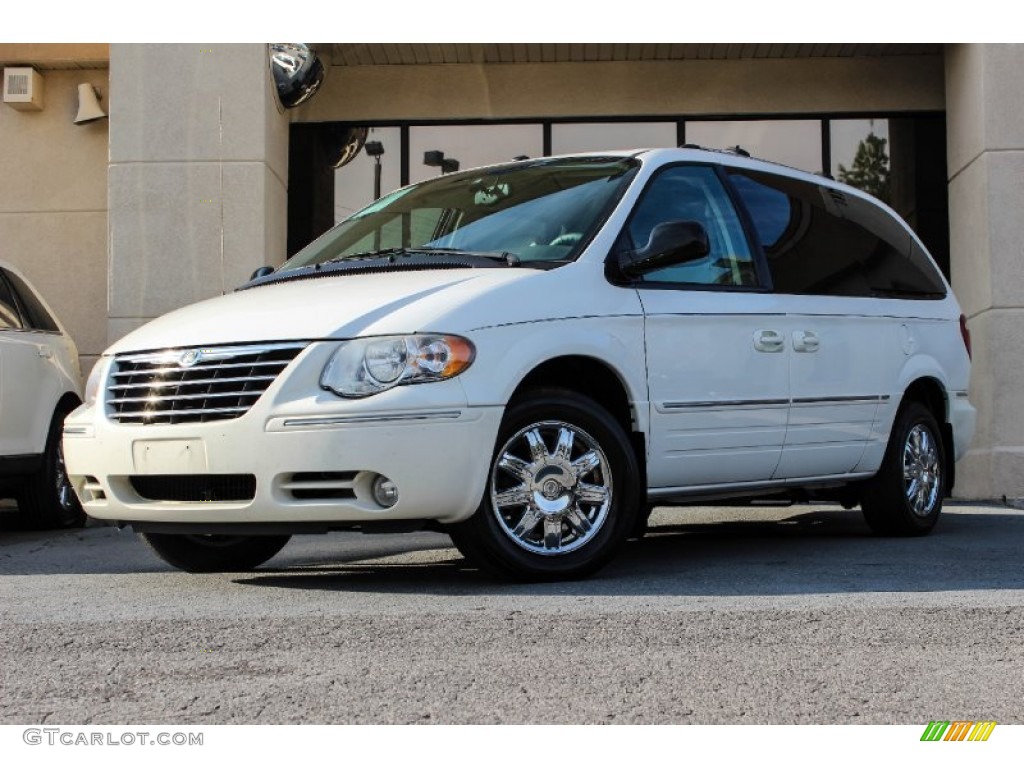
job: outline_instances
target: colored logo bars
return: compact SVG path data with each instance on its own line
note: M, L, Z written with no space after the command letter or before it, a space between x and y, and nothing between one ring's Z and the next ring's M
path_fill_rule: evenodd
M930 721L921 737L920 741L987 741L992 732L997 724L995 721Z

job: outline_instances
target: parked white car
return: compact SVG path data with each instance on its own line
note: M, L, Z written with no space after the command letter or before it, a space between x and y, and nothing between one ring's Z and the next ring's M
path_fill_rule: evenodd
M0 262L0 496L17 498L17 522L21 527L56 528L79 526L86 519L65 471L61 439L61 427L65 416L81 403L78 355L75 345L50 309L24 277L10 265Z
M173 312L130 334L109 349L89 380L87 401L65 424L65 448L70 474L89 516L136 528L166 562L191 571L251 569L275 555L292 533L442 527L469 559L504 578L573 579L603 566L626 536L642 529L650 505L732 497L786 496L861 504L869 526L879 534L923 534L934 526L974 429L975 412L968 400L969 340L958 303L919 239L891 210L858 190L807 173L729 153L683 148L536 159L453 174L399 190L338 225L279 268L226 295Z

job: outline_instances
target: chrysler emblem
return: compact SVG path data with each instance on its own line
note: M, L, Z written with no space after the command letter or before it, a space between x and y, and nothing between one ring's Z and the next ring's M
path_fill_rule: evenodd
M179 366L183 368L188 368L197 364L202 358L201 350L191 349L182 353L178 359Z

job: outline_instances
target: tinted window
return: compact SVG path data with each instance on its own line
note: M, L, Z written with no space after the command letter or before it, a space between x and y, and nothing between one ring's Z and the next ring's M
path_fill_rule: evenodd
M33 329L51 332L59 332L59 328L54 320L46 310L31 288L17 275L4 270L4 275L10 282L26 314L26 325Z
M2 274L0 274L0 330L13 329L21 329L23 326L16 302L10 289ZM0 273L4 272L0 269Z
M759 240L766 254L776 291L783 293L895 297L935 298L945 296L945 288L937 271L900 223L875 204L834 189L792 179L747 171L732 171L732 179L751 216Z
M708 234L710 253L698 261L665 268L644 276L644 282L667 282L704 285L755 286L757 281L751 253L742 226L729 197L714 169L706 166L677 166L662 171L651 181L634 210L626 231L629 241L624 247L635 249L646 246L655 227L659 224L672 221L695 221L701 224Z

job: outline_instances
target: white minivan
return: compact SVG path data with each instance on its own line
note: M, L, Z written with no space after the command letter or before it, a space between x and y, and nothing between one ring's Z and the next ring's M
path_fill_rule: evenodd
M681 147L535 159L452 174L398 190L334 227L279 268L259 275L235 292L170 313L133 332L108 350L89 378L85 404L66 421L64 446L70 477L89 516L135 528L165 561L189 571L249 570L275 555L293 533L354 529L388 531L441 528L469 560L504 579L553 579L582 577L606 563L626 537L642 531L650 507L712 499L782 497L860 504L870 528L879 534L920 535L934 527L974 428L975 412L968 400L970 339L956 299L919 239L890 209L856 189L817 176L732 153Z

